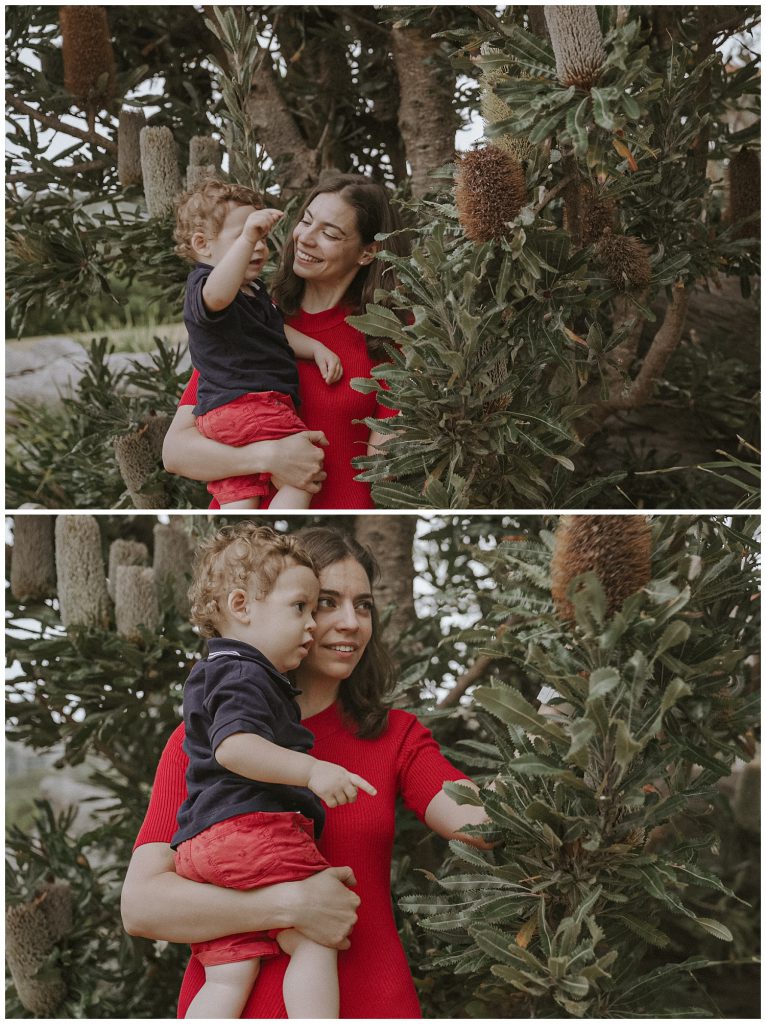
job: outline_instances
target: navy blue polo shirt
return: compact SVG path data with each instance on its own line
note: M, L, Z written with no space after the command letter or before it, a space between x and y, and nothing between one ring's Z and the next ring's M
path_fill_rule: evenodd
M238 291L230 306L217 312L207 311L202 296L202 289L213 268L199 262L187 279L184 307L184 322L188 330L191 361L200 374L195 415L199 416L251 392L273 391L290 396L298 408L298 374L295 356L286 340L282 315L273 304L263 283L259 280L253 283L254 295Z
M188 796L178 812L178 829L170 842L173 848L212 825L241 814L256 812L297 811L315 820L315 836L320 835L324 822L324 810L318 797L309 788L252 781L223 768L214 757L215 750L226 737L236 733L254 733L282 747L305 753L313 747L313 734L300 723L300 710L294 697L301 692L255 648L245 642L223 638L208 640L208 657L194 665L185 685L183 704L185 731L183 749L190 759L186 775Z

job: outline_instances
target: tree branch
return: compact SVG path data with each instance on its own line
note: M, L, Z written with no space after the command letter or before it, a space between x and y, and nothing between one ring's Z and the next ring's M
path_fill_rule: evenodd
M95 131L87 131L65 123L59 118L36 109L6 90L6 102L20 113L32 118L52 130L66 134L97 146L116 156L118 150L117 143L99 134Z
M437 707L441 708L454 706L458 704L461 696L465 693L467 689L481 678L496 658L484 655L479 657L465 673L458 678L453 688L438 702Z
M74 174L107 169L110 165L108 161L102 159L98 160L85 161L68 165L64 165L57 168L58 172L62 174ZM6 175L5 180L8 183L31 181L40 176L42 172L34 171L22 172Z
M574 179L571 175L566 177L553 188L546 192L538 204L533 208L533 212L537 214L549 203L559 195Z

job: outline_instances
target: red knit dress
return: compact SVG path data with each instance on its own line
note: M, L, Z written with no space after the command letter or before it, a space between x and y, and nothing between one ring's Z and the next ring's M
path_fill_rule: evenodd
M398 795L421 818L444 782L466 778L441 753L429 731L410 713L391 710L386 731L376 739L359 739L334 705L303 722L316 735L312 755L338 764L366 778L379 791L374 799L361 792L356 803L327 810L327 820L318 846L331 865L352 867L358 883L355 889L361 900L349 950L339 952L340 1018L418 1018L421 1014L409 968L396 930L390 894L390 871L395 822L395 806ZM169 843L176 827L175 814L186 796L186 757L182 750L183 725L173 732L161 757L147 814L135 845L156 842ZM260 973L242 1018L286 1018L282 994L282 980L288 960L284 955L262 962ZM192 957L186 972L179 997L178 1017L182 1017L203 981L203 967Z
M343 378L333 385L326 385L314 361L298 359L300 406L297 412L308 428L324 431L329 443L325 449L324 469L328 475L321 490L311 501L311 509L374 509L369 484L355 481L354 476L359 472L350 464L353 457L365 454L370 429L364 424L353 421L371 417L382 419L395 415L397 411L378 405L374 394L362 394L349 387L352 377L370 378L372 368L379 362L370 357L364 335L344 321L350 312L347 308L336 307L313 315L303 311L285 320L290 326L321 342L338 356L343 366ZM198 372L195 371L180 401L180 405L196 405Z

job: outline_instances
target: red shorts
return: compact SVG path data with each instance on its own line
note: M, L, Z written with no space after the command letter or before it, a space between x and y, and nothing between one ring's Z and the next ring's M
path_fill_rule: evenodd
M258 393L249 393L196 418L196 427L204 436L230 446L238 447L259 441L279 439L308 429L296 413L292 399L288 396L274 391ZM264 496L269 493L270 474L254 474L225 478L210 482L207 486L208 491L222 504L247 498Z
M246 890L288 881L299 881L327 868L329 864L319 852L313 839L314 821L297 812L257 812L237 816L214 825L179 845L174 852L177 874L188 879L227 888ZM215 965L278 955L281 951L275 939L276 931L235 934L191 945L192 952L203 965Z

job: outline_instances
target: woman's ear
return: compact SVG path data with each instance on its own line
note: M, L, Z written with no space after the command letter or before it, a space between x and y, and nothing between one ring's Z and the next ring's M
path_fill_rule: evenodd
M238 621L243 624L249 624L250 620L249 603L247 594L244 589L238 588L229 593L227 600L227 605L229 613Z
M373 261L376 255L380 251L381 245L379 242L374 242L369 245L364 247L360 256L358 263L363 266L368 265Z

